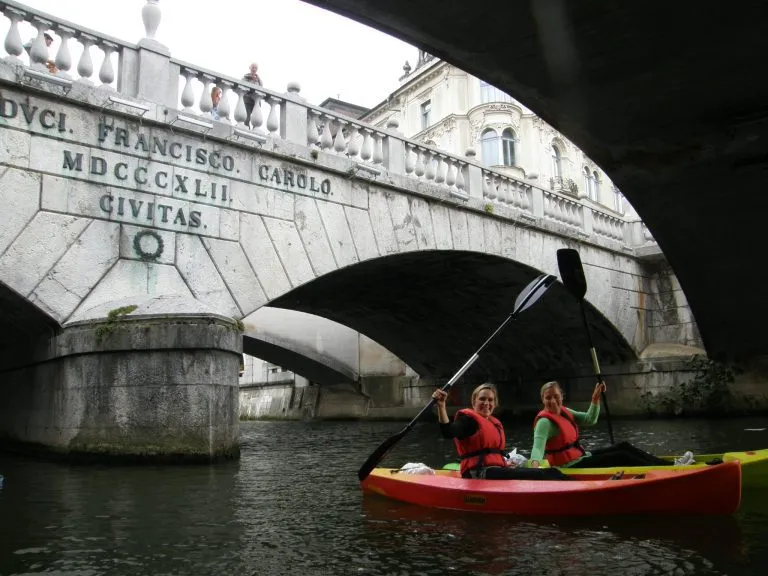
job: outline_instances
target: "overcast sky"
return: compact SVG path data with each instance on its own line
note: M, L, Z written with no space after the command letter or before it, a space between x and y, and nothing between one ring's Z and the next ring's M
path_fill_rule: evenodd
M337 15L296 0L160 0L162 18L156 39L169 47L173 57L237 78L246 73L250 61L256 61L265 87L284 93L288 81L300 82L302 95L311 103L317 104L329 96L370 107L379 103L396 88L405 61L415 64L417 49L382 33ZM23 4L132 43L138 42L145 34L140 12L146 0L20 0ZM22 30L22 40L26 42L30 33L26 28ZM97 69L101 62L93 49L94 63ZM3 40L7 27L7 19L2 28Z

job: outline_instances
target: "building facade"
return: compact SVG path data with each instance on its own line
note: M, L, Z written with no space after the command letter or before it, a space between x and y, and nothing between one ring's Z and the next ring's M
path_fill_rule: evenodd
M518 101L491 85L447 63L420 51L415 69L406 63L399 87L378 105L359 117L362 121L384 128L391 119L396 120L403 135L449 153L464 155L470 150L487 167L512 177L599 204L625 216L633 217L633 211L609 177L575 145Z

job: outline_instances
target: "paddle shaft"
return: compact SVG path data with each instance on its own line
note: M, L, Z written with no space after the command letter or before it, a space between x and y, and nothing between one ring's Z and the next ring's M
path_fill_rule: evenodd
M440 390L447 392L479 358L480 354L486 347L507 325L516 316L516 312L512 312L503 322L468 360ZM404 429L403 432L410 430L424 413L435 404L435 399L431 397L430 401Z
M603 382L603 377L601 373L596 351L593 342L591 332L587 318L585 305L582 297L579 301L582 319L586 330L593 366L594 373L598 383ZM602 402L605 408L610 442L612 445L614 442L614 437L609 406L604 389L601 393Z

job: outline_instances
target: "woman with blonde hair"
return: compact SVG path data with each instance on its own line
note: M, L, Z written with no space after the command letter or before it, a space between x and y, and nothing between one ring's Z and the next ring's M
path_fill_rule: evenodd
M563 393L559 383L555 381L544 383L540 392L543 408L537 415L534 421L534 440L530 458L531 466L536 467L545 459L552 466L578 468L593 468L631 466L668 465L673 464L624 442L588 452L580 444L579 426L587 427L594 426L598 421L600 410L600 395L605 389L605 383L601 381L594 387L589 408L586 412L577 411L563 405Z
M446 406L447 392L439 389L432 393L438 408L438 419L443 437L453 439L460 458L460 467L462 478L499 479L569 479L557 470L542 470L516 469L507 465L505 458L506 441L503 425L493 414L498 402L498 392L493 384L485 383L476 387L471 396L471 408L458 410L452 423L448 416Z

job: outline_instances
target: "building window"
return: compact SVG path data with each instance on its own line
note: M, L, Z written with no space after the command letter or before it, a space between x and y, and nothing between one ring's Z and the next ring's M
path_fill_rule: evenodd
M591 198L596 202L600 201L599 200L599 176L597 171L594 171L592 177L593 175L592 182L593 186L592 187L592 194Z
M484 166L488 167L499 165L499 137L495 130L489 128L482 132L481 139L481 143L482 159Z
M500 90L484 81L480 80L481 98L481 103L502 102L512 102L512 98Z
M506 166L515 166L515 134L511 129L507 128L502 132L502 152L503 164Z
M421 104L421 129L423 130L427 128L431 125L431 100L427 100Z
M623 197L621 193L618 189L614 187L613 190L614 210L620 214L624 214L624 206Z
M562 155L558 147L553 144L551 148L552 171L554 179L562 179Z

